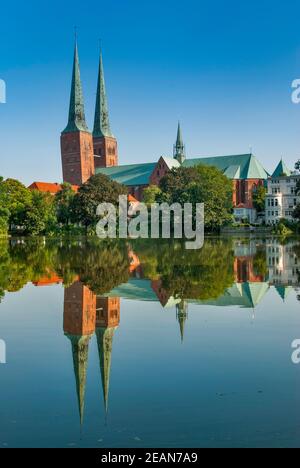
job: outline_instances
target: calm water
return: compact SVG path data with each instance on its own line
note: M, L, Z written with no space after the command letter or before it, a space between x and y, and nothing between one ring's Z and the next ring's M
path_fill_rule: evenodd
M268 239L208 239L200 252L187 252L181 244L160 242L102 243L93 240L68 242L17 240L0 243L0 339L6 343L6 364L0 364L0 447L78 447L181 447L300 446L300 365L292 362L292 342L300 337L300 304L299 300L300 240L283 241Z

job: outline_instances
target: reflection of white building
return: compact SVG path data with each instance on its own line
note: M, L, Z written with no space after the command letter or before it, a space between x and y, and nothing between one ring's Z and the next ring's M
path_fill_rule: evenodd
M233 239L233 244L234 256L237 257L241 257L252 256L256 254L257 250L257 240L255 239L250 239L252 238L246 240L248 241L246 242L242 240Z
M267 263L269 271L269 283L273 285L290 286L298 286L299 282L298 277L298 271L300 271L300 263L297 256L294 251L294 247L299 244L296 241L283 245L276 239L268 239L266 248L267 258Z
M265 205L266 224L276 224L282 217L290 221L294 221L293 216L293 211L299 200L299 198L296 194L296 184L300 179L300 175L290 171L282 160L281 160L271 177L267 181L267 191Z

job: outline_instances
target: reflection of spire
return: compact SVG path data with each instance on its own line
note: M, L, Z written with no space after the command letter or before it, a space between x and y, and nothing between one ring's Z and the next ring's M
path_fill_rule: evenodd
M70 339L72 346L72 350L74 371L76 383L76 387L78 402L80 421L81 427L83 422L84 408L84 404L85 390L87 370L88 358L88 352L90 336L78 336L66 334L66 336Z
M179 304L176 305L176 316L179 323L180 329L181 341L183 344L184 335L185 323L187 319L188 315L188 305L186 301L182 300Z
M63 326L65 335L70 339L72 346L73 363L76 383L76 387L80 419L81 426L83 422L84 406L84 402L86 379L88 360L88 350L90 338L95 331L96 311L96 297L94 293L80 281L77 281L64 290L64 324Z
M107 416L108 408L109 386L111 365L112 347L113 343L113 339L115 328L105 328L101 327L96 329L96 333L97 339L100 367L103 394L105 410Z
M251 320L252 322L251 323L253 324L255 320L255 307L253 307L252 311Z
M275 288L278 293L283 301L284 303L288 295L293 289L291 286L277 285L275 285Z

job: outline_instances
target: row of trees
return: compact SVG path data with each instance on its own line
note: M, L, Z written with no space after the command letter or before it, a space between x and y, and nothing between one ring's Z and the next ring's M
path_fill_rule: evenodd
M42 278L51 278L54 272L63 282L65 287L69 286L75 281L79 279L96 294L103 295L119 285L128 281L131 255L132 250L139 258L144 278L154 281L161 280L161 286L169 295L175 298L205 300L215 299L234 283L234 246L231 238L208 238L203 248L195 251L186 250L183 242L177 241L136 239L129 243L125 240L110 240L100 241L96 238L86 237L82 239L66 239L59 241L48 237L45 243L41 238L30 237L21 242L14 239L0 241L0 302L6 291L18 291L29 282L37 282ZM265 245L261 245L254 256L253 261L254 272L258 275L267 276L267 270ZM294 251L298 254L300 250L298 246Z
M70 184L62 184L62 190L54 196L50 194L28 189L21 182L12 179L0 180L0 234L5 234L9 231L21 233L27 235L51 235L63 230L71 232L93 232L98 220L96 213L97 206L103 202L108 202L117 206L119 195L127 194L127 188L101 174L93 175L75 194ZM192 204L205 203L205 227L210 230L217 230L232 219L232 182L217 169L213 167L199 165L192 168L180 168L171 170L161 181L159 187L151 186L144 191L144 202L149 203L156 202L160 203L165 202L171 205L176 202L182 205L187 202Z
M125 187L100 174L92 177L87 183L82 185L77 193L72 190L72 186L66 183L62 185L62 190L54 196L49 193L44 193L37 190L31 190L27 188L20 182L14 179L0 180L0 235L5 235L9 232L20 233L27 235L52 235L62 230L82 232L83 228L85 232L97 223L96 210L98 204L104 201L117 204L119 195L128 193Z

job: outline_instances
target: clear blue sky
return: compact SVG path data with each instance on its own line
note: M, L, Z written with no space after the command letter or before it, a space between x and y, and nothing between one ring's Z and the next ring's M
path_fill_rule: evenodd
M300 155L300 106L291 102L291 82L300 76L300 0L277 1L273 0L217 0L213 2L200 0L155 0L57 1L59 0L1 2L0 57L0 77L7 82L7 105L0 104L0 174L6 177L15 177L28 184L34 180L60 181L61 175L59 136L67 121L74 37L74 24L78 26L80 62L88 124L92 129L100 37L102 42L112 130L118 139L120 164L156 160L162 154L170 155L176 134L177 119L181 121L188 157L245 153L251 145L254 152L268 170L272 170L282 154L290 167Z

